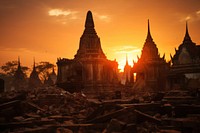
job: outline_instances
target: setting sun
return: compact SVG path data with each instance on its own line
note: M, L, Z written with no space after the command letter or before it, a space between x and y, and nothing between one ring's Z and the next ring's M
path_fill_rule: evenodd
M137 61L137 54L140 58L142 48L145 41L147 30L147 19L150 19L151 25L151 32L154 40L159 50L161 56L165 53L167 60L170 60L170 53L174 54L174 48L178 46L181 41L184 34L185 21L188 20L192 37L192 38L197 44L200 43L198 29L200 29L199 20L199 13L200 7L197 6L198 1L192 2L186 0L185 3L178 6L172 2L155 0L157 2L145 1L126 1L121 0L115 1L111 0L106 2L106 6L100 6L105 4L105 2L97 1L89 3L81 1L75 3L71 1L65 1L61 0L57 2L42 2L37 0L29 2L24 2L20 0L14 3L7 1L1 0L1 18L0 33L1 47L0 45L1 58L0 65L4 64L7 60L16 60L19 55L23 65L31 66L33 57L35 57L37 62L47 60L55 64L56 64L58 57L74 58L75 55L79 46L79 40L84 29L85 13L89 10L93 11L93 15L96 31L101 40L102 49L109 60L117 59L120 71L122 72L126 61L126 53L128 56L129 65L133 65L133 60ZM187 11L185 10L185 6L189 7Z
M139 57L141 52L139 51L132 52L128 51L126 52L125 50L124 53L116 53L115 56L118 63L118 67L121 73L122 72L124 71L124 67L126 63L126 54L128 59L128 64L131 66L133 66L133 61L136 62L137 62L138 58L137 60L137 54Z

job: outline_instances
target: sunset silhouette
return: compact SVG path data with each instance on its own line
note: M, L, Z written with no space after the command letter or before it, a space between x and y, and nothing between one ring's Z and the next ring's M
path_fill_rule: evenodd
M31 133L109 133L115 132L120 133L199 133L200 129L200 32L200 0L194 0L103 0L99 1L89 0L85 1L81 0L0 0L0 51L1 55L0 66L0 132L6 133L10 132Z
M1 0L0 3L1 16L0 29L0 40L1 64L5 63L8 60L16 60L19 55L24 65L32 66L32 58L35 57L37 61L48 60L55 63L58 57L63 57L72 58L78 49L80 36L83 30L85 14L88 10L92 10L95 23L95 27L101 39L102 47L108 59L116 59L119 64L119 68L122 69L125 64L125 58L127 53L129 62L132 66L133 59L137 61L137 55L140 56L142 47L147 33L147 19L149 19L151 24L151 32L162 56L165 52L166 60L170 60L170 53L174 55L175 51L174 48L180 44L184 35L186 19L187 20L192 39L198 44L200 43L198 29L200 29L199 21L200 21L200 5L198 0L188 0L164 1L156 0L152 2L144 0L140 1L129 0L127 1L119 0L115 1L111 0L107 1L90 1L86 2L80 1L66 1L62 0L56 1L47 1L31 0L28 2L21 0L16 1L10 0L9 1Z

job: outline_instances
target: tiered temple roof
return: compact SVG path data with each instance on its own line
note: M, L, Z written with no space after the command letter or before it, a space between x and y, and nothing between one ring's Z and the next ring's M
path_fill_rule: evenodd
M38 87L42 85L42 83L38 75L38 71L37 73L35 65L35 61L34 59L33 68L33 69L30 75L29 82L29 87Z
M85 29L82 36L81 35L80 41L79 48L76 55L75 54L75 58L83 58L87 57L86 58L90 57L97 58L106 58L105 54L104 54L102 49L101 46L100 39L97 34L94 28L94 23L92 15L92 13L93 12L89 11L87 13L85 24Z
M173 65L182 64L188 64L195 63L200 57L199 52L198 54L199 48L193 41L192 41L188 31L188 25L186 21L186 30L184 38L182 44L179 45L178 50L175 49L175 53L176 52L174 56L173 57L171 56L172 61Z

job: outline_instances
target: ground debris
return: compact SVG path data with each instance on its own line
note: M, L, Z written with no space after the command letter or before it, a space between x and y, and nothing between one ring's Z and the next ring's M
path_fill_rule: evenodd
M101 133L120 132L124 133L135 132L176 132L174 133L191 131L195 133L199 131L200 105L198 100L182 91L176 91L164 93L164 92L156 94L147 93L122 99L89 99L82 93L70 93L60 88L52 86L42 87L24 91L12 91L1 94L0 101L0 132L27 132L29 133L42 132L73 133L71 132L86 133ZM188 102L184 101L184 97L189 98Z

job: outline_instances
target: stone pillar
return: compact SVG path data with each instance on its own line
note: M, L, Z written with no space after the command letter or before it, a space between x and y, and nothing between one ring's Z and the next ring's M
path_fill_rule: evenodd
M97 80L100 81L102 80L101 74L102 72L102 65L100 64L98 64L98 69L97 76Z
M91 81L93 80L93 64L88 64L88 68L89 74L88 80Z

